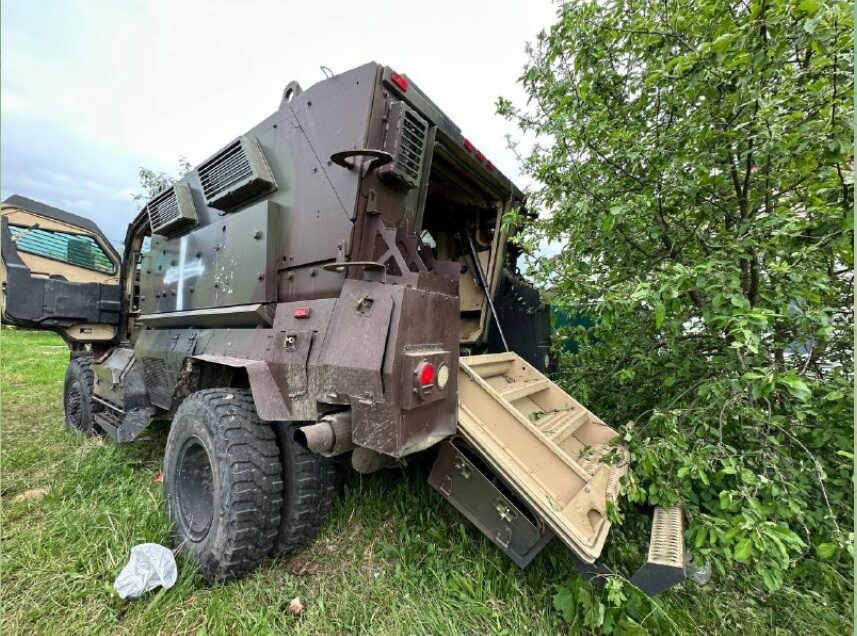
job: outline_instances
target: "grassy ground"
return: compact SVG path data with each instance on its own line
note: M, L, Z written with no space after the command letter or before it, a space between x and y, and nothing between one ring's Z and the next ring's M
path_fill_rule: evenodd
M59 338L48 334L2 330L2 584L2 633L146 633L231 634L240 632L314 634L372 633L387 634L552 634L573 631L552 607L554 585L574 576L560 545L550 545L526 571L519 570L427 486L425 466L365 477L345 476L332 518L318 540L300 553L320 566L313 574L294 575L283 561L270 562L245 580L209 588L180 560L177 585L125 604L111 588L133 545L142 542L168 543L168 522L161 505L161 486L157 484L166 429L157 426L140 442L121 446L76 436L63 429L61 398L67 351ZM848 608L828 607L810 595L787 591L769 597L755 590L731 590L717 584L701 590L686 584L662 596L644 625L653 633L850 634ZM296 595L306 606L300 618L289 614L286 607Z

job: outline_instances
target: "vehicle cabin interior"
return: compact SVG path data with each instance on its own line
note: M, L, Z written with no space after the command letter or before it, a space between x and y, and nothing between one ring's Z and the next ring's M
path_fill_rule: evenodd
M461 166L443 146L438 143L433 156L420 240L431 248L435 259L457 261L462 265L459 287L461 303L460 342L465 344L478 342L486 327L488 315L486 298L479 275L472 258L465 232L470 235L486 280L491 288L495 290L503 265L504 250L497 247L505 245L506 234L500 230L504 202Z

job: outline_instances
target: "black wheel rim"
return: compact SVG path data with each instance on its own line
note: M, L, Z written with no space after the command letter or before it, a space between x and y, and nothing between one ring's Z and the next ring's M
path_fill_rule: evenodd
M83 401L81 393L76 382L69 387L66 396L65 410L68 427L82 431L82 409Z
M214 512L213 472L208 453L199 439L192 436L184 442L178 458L175 489L179 521L186 535L194 541L199 541L207 535L212 523Z

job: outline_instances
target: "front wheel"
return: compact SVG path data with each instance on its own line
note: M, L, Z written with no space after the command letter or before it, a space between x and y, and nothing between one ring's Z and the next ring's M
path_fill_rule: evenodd
M100 428L95 424L93 416L94 406L92 401L94 378L94 373L91 368L92 360L91 356L80 356L72 359L67 368L64 383L64 402L65 425L70 430L78 432L88 437L92 437L100 434Z
M192 394L177 409L167 441L164 465L164 486L167 505L173 525L173 540L180 552L191 556L206 582L213 583L242 576L254 569L271 551L279 529L282 504L282 470L275 433L270 426L261 422L256 414L251 394L247 389L206 389Z

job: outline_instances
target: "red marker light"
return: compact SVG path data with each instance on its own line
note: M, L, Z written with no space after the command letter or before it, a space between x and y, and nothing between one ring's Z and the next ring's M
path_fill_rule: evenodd
M305 319L309 318L310 314L310 307L296 307L293 313L293 317L297 319Z
M463 145L465 149L469 152L473 152L475 148L473 144L467 139L465 138L463 142Z
M418 377L420 386L424 388L433 384L435 380L435 367L431 363L423 362L419 369L419 375Z
M490 170L494 170L495 168L494 164L490 161L487 161L486 166L487 169Z
M483 153L477 150L475 155L477 160L481 162L485 160L485 157Z
M406 78L395 71L391 71L390 79L398 88L404 92L408 90L409 84Z

